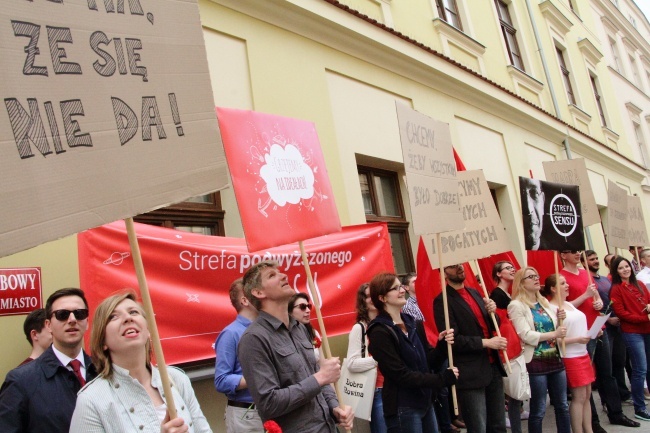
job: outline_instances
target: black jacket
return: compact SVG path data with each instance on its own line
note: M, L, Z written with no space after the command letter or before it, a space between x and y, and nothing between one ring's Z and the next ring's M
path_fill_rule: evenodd
M486 387L492 379L491 374L485 374L491 370L488 350L492 352L502 376L507 376L499 360L498 353L490 349L483 348L482 341L484 337L482 328L470 307L461 296L451 286L446 285L450 326L454 330L454 342L452 349L454 366L458 368L459 374L457 388L461 390L466 389L476 389ZM445 323L442 293L434 299L434 313L437 330L446 330ZM493 324L485 308L483 299L475 289L465 288L479 305L490 333L495 332Z
M33 361L12 370L7 375L5 381L0 389L0 433L68 433L73 412L75 407L77 394L81 386L74 373L63 366L50 346L40 357ZM93 380L97 374L89 356L84 353L87 381Z
M408 336L394 323L388 314L382 313L370 323L368 329L369 351L378 364L379 369L384 377L384 384L382 395L384 414L388 416L397 414L398 408L403 407L422 409L431 404L432 392L436 392L442 387L455 383L456 378L451 370L447 370L442 374L435 374L430 371L437 369L445 358L446 352L444 345L439 345L443 350L433 349L417 330L415 321L410 315L400 314L408 332Z

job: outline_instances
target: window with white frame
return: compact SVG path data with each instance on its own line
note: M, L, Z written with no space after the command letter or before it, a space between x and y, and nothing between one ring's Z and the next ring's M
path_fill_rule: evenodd
M613 66L616 71L622 74L623 72L621 65L620 56L618 48L616 41L613 37L609 36L608 39L613 58Z
M638 87L641 88L641 85L639 73L637 64L636 59L633 54L629 54L630 70L631 68L632 79L633 83Z
M590 79L593 92L596 104L599 114L601 120L601 124L603 127L607 127L607 123L603 106L603 104L598 85L597 78L590 74Z
M633 121L633 126L636 140L638 147L642 160L644 167L648 168L648 154L645 141L641 127L640 123Z
M516 35L517 31L513 24L509 9L509 5L503 0L495 0L495 3L500 21L500 25L502 33L511 64L520 70L525 71L524 65L520 49L518 44Z
M439 17L446 22L459 30L463 30L461 21L458 9L456 0L436 0L436 4L438 12Z
M556 52L564 84L567 95L567 98L570 104L577 105L577 102L573 90L571 80L571 75L569 70L565 62L564 53L562 49L556 46Z

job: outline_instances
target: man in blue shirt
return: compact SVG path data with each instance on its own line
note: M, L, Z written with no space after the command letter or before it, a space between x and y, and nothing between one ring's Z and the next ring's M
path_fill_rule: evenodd
M264 433L262 421L256 409L246 383L237 354L237 348L242 335L258 314L257 310L243 294L242 278L236 280L231 284L229 292L231 302L238 314L235 320L224 329L217 338L215 344L216 360L215 377L214 381L217 391L225 394L228 400L225 419L227 433Z

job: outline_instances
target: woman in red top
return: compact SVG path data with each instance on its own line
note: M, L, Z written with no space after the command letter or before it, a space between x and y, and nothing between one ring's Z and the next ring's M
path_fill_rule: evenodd
M650 375L648 375L648 360L650 360L650 294L643 282L637 281L633 272L630 262L625 258L618 256L613 260L611 267L612 277L612 287L610 293L610 297L614 311L619 318L622 336L628 350L632 367L632 374L631 381L632 395L636 418L646 421L650 421L650 414L647 410L644 398L644 379L650 384Z

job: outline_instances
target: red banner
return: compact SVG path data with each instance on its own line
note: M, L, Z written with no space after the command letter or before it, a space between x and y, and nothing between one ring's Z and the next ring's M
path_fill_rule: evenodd
M141 224L135 224L148 284L167 364L175 364L214 358L213 344L219 332L235 318L235 312L229 300L228 290L232 281L240 277L252 265L262 260L276 260L279 264L280 270L288 275L291 284L297 291L308 292L306 276L297 244L275 248L255 254L248 253L244 239L200 235ZM358 287L380 271L394 271L389 238L386 225L380 223L346 227L340 232L304 241L313 278L322 304L322 312L328 336L348 333L355 321L355 300ZM91 311L106 297L124 288L138 288L137 281L124 223L120 221L80 233L78 243L81 288L86 292Z
M42 304L41 267L33 267L31 268L14 268L0 269L0 316L11 315L27 314L36 309L41 308Z
M249 111L222 108L218 107L217 114L229 169L249 251L256 251L341 231L341 226L315 126L312 122Z

